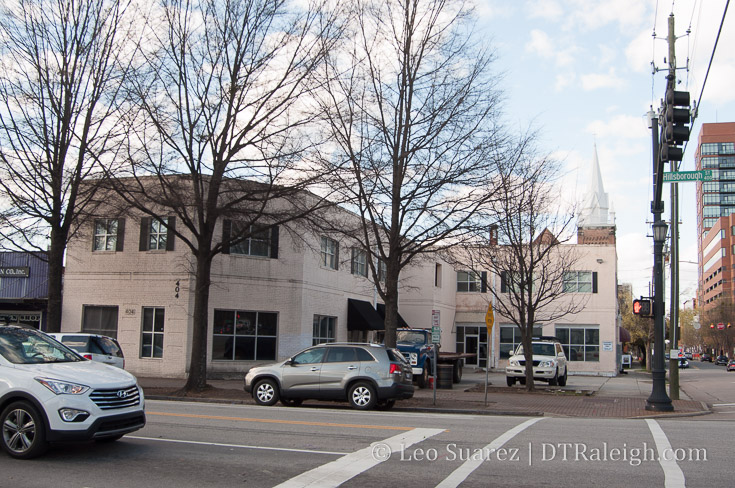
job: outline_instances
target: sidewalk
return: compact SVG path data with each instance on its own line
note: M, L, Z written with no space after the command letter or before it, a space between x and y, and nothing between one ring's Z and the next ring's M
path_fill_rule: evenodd
M689 416L709 413L710 409L705 403L689 397L681 390L679 400L673 400L674 412L657 412L645 410L646 400L651 395L652 383L651 375L643 370L628 370L628 374L610 377L570 375L566 387L549 387L544 383L536 382L536 392L528 393L523 386L506 387L504 373L492 372L488 373L487 403L485 389L485 371L465 369L462 381L449 389L416 389L413 398L396 402L394 411L436 412L493 415L623 418ZM195 401L208 401L222 403L255 404L250 395L244 392L242 380L211 380L207 383L212 387L200 393L184 397L176 396L176 391L185 385L184 379L151 378L141 377L137 379L143 388L147 399ZM336 406L342 408L349 408L346 403L306 401L303 406Z

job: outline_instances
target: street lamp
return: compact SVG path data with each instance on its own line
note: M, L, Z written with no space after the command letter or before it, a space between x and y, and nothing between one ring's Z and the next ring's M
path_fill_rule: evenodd
M646 410L653 411L670 411L674 410L673 404L666 391L666 374L664 356L664 315L663 292L663 247L667 233L667 224L660 217L660 213L655 214L653 226L654 256L654 352L652 376L653 380L652 392L647 401Z

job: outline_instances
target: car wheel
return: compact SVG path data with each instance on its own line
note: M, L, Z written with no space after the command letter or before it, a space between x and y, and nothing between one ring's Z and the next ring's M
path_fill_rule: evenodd
M553 378L549 379L549 385L553 386L557 386L559 382L559 380L558 367Z
M430 362L426 361L423 368L421 375L417 378L417 385L422 389L427 388L429 384L430 368Z
M386 401L382 401L378 402L376 406L377 410L381 410L384 411L392 409L395 404L395 400L384 400Z
M280 400L283 405L289 407L299 407L303 403L303 399L290 399L281 397Z
M454 363L453 374L453 382L456 383L460 383L462 378L462 365L461 361L457 361Z
M23 401L19 401L11 404L3 411L0 420L2 427L2 446L10 456L21 459L29 459L41 455L47 448L45 428L42 417L30 403Z
M511 387L515 385L516 379L513 377L511 377L507 376L506 379L507 386Z
M348 394L348 398L350 403L353 408L361 410L368 410L373 408L377 402L377 397L373 386L366 382L358 382L351 387Z
M518 378L519 383L522 385L526 385L526 378L524 377L522 378Z
M568 377L568 371L566 368L564 374L562 377L559 377L558 384L558 385L563 387L566 386Z
M253 398L257 404L265 406L273 406L279 399L278 387L275 381L270 379L264 379L256 384L255 388L253 391Z

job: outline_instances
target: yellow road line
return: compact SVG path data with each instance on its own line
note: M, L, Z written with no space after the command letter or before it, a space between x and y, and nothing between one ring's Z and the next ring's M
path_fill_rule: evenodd
M365 429L408 431L414 430L414 427L391 426L361 425L362 424L347 424L324 422L301 421L272 419L263 419L205 415L156 412L146 411L146 415L176 417L215 420L224 420L242 422L248 422L277 424L336 427L344 428Z

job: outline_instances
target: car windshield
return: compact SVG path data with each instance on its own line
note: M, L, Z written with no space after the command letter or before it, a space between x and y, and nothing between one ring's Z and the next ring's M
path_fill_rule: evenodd
M37 364L61 362L71 362L81 361L85 360L68 348L48 336L35 330L15 327L0 326L0 355L10 362L16 364Z
M424 344L426 340L424 332L414 331L397 331L396 339L397 343L412 344Z
M532 346L533 355L551 356L555 356L555 349L553 344L547 343L533 343ZM519 347L516 353L518 355L523 355L523 346L519 346Z

